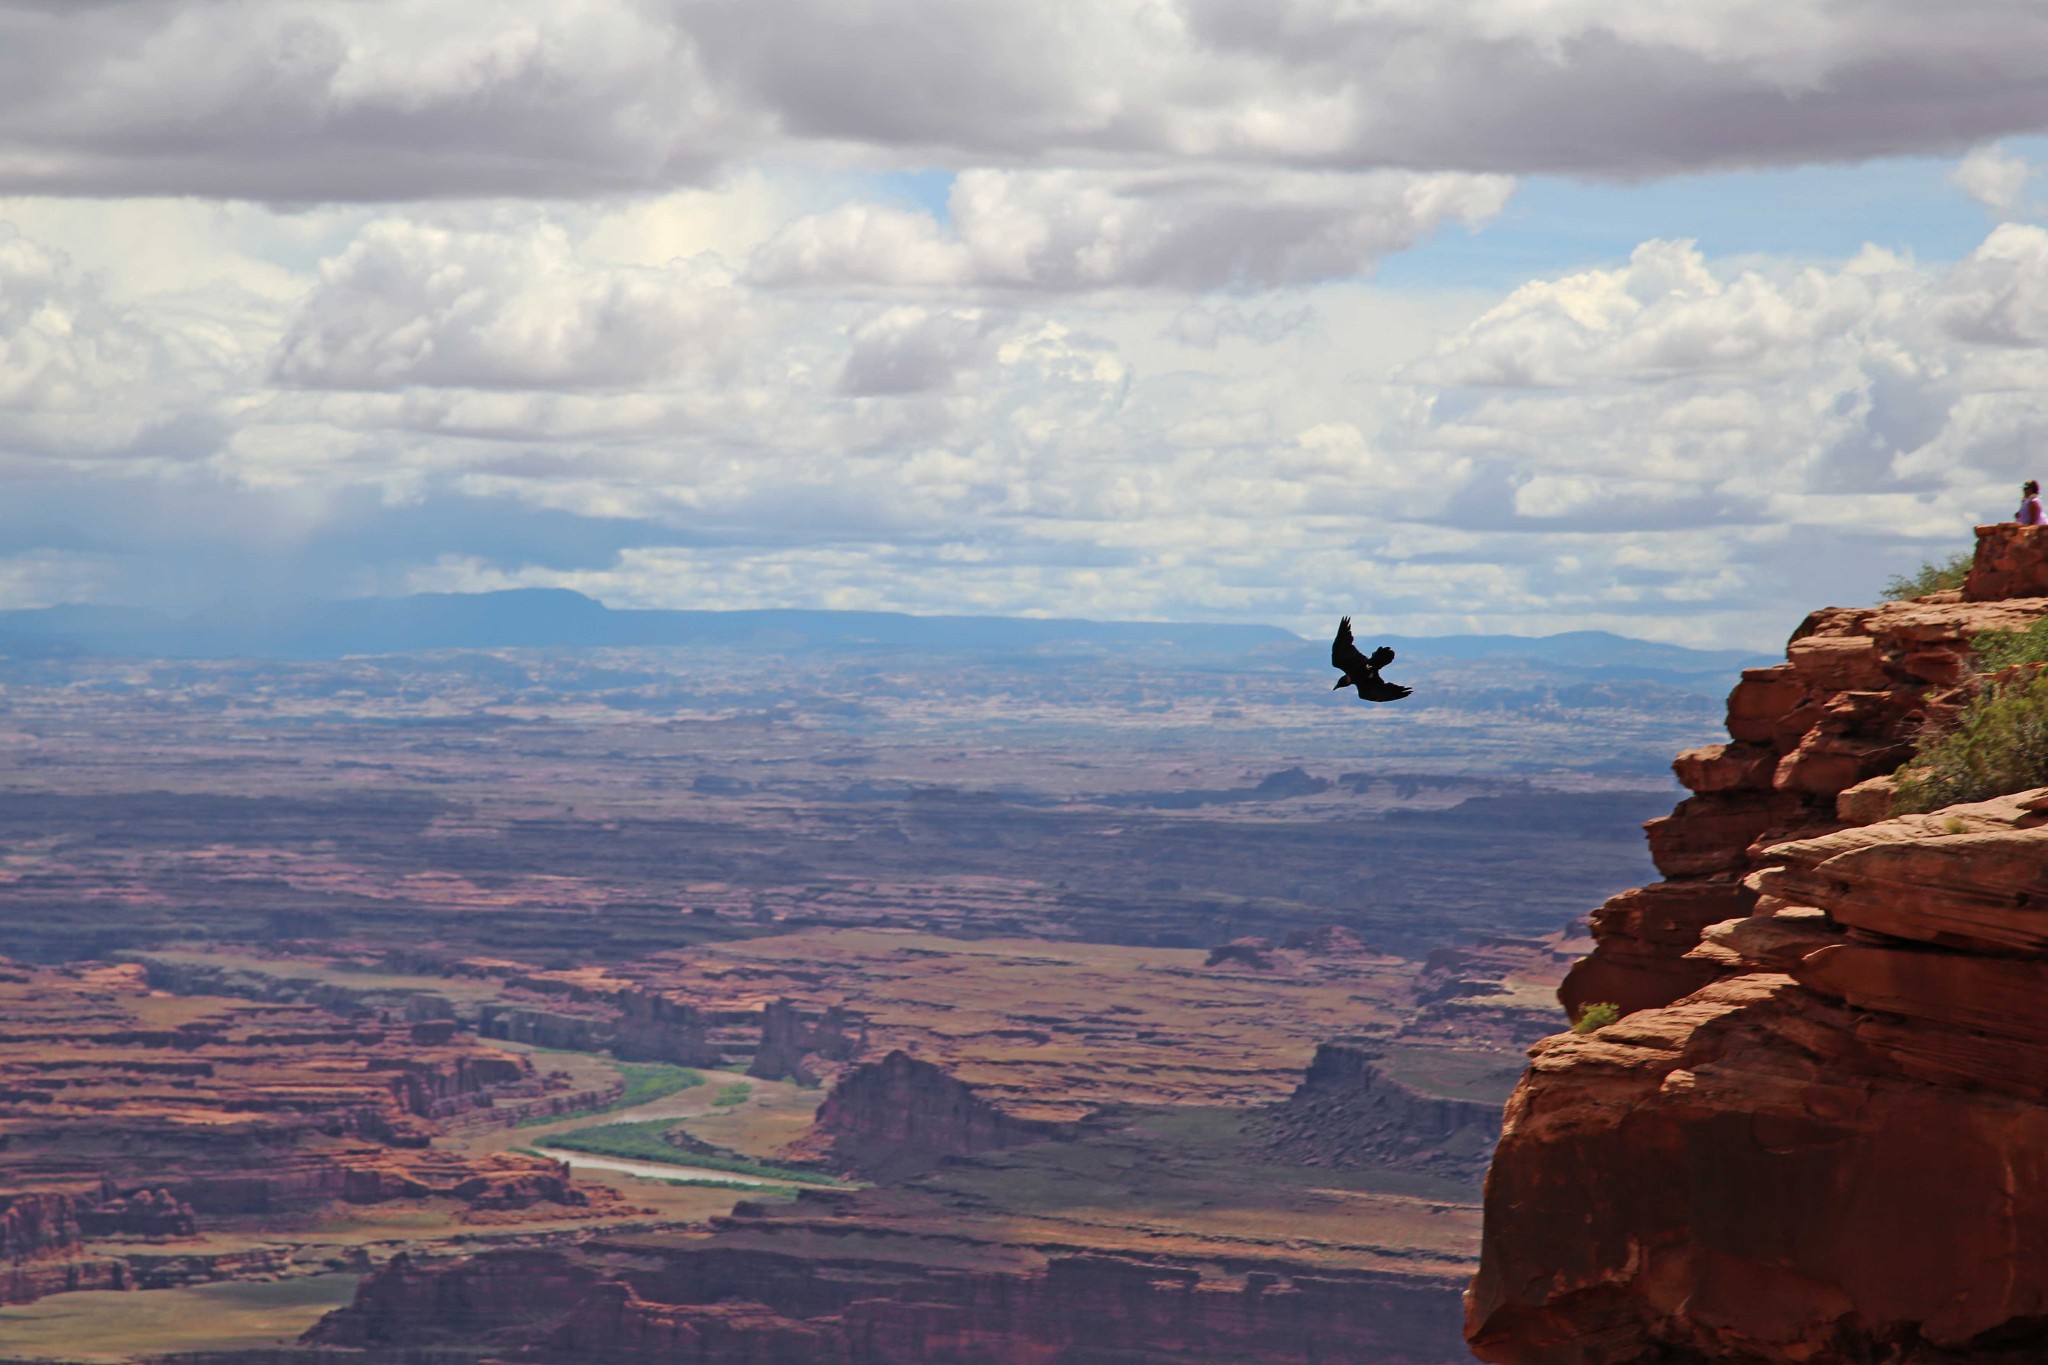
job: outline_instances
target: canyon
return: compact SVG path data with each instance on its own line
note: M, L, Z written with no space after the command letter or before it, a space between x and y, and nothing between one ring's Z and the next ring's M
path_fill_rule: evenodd
M0 790L0 1332L0 1359L246 1365L618 1361L1149 1362L1591 1365L1938 1365L2040 1358L2045 1059L2036 1057L2048 790L1913 815L1895 812L1893 771L1970 693L1972 640L2048 617L2048 536L1988 527L1964 589L1872 607L1816 610L1773 662L1735 678L1720 742L1666 693L1571 693L1592 712L1518 711L1493 664L1440 674L1464 699L1390 721L1284 701L1266 677L974 664L976 693L906 661L840 660L848 704L792 699L748 658L665 660L645 651L291 662L5 660ZM1643 755L1661 743L1688 795L1675 810Z
M1702 663L1646 645L1624 665L1498 659L1495 643L1415 672L1434 681L1428 706L1376 719L1301 687L1298 661L1134 667L1116 658L986 659L857 653L822 661L832 687L794 690L772 656L652 650L502 651L327 660L139 659L48 652L0 658L0 950L10 955L0 1114L0 1360L199 1363L694 1357L709 1360L1377 1360L1432 1365L1463 1359L1458 1294L1478 1263L1478 1173L1528 1044L1558 1027L1557 986L1589 945L1568 921L1646 868L1631 826L1669 800L1653 755L1703 738Z
M2048 1351L2048 1258L2040 1241L2048 1178L2040 1158L2048 1110L2040 908L2048 891L2048 788L1918 814L1895 813L1895 771L1928 718L1953 714L1968 686L1971 641L1985 632L2019 630L2048 615L2048 531L1986 526L1964 588L1871 608L1816 611L1793 635L1784 664L1747 671L1728 701L1728 742L1685 752L1674 768L1694 794L1648 830L1662 882L1612 898L1591 919L1596 949L1570 972L1560 993L1575 1015L1600 1002L1617 1006L1616 1022L1543 1040L1512 1099L1487 1183L1481 1266L1467 1297L1467 1333L1481 1359L1518 1365L1619 1365L1655 1361L1894 1365L2037 1361Z

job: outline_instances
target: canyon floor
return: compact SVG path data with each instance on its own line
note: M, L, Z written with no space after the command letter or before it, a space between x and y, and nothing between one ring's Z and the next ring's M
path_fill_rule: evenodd
M1368 711L1278 668L1147 670L1111 661L842 660L802 678L751 654L513 650L303 663L24 657L0 662L0 1355L3 1359L365 1359L969 1360L1460 1360L1458 1293L1477 1265L1479 1177L1527 1044L1562 1025L1553 992L1583 945L1572 923L1650 868L1637 826L1671 804L1664 757L1709 735L1719 709L1668 683L1565 692L1494 663L1440 674L1453 705Z

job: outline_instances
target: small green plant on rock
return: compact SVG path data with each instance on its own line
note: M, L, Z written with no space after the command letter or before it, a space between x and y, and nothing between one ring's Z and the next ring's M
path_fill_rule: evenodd
M1586 1004L1572 1024L1572 1031L1578 1034L1589 1034L1601 1028L1614 1023L1621 1017L1621 1010L1618 1004L1611 1002L1594 1002Z
M1938 591L1961 588L1972 565L1974 551L1963 551L1945 561L1925 561L1914 574L1896 576L1889 581L1883 593L1884 600L1902 600L1920 597Z
M2044 617L2022 631L1995 631L1981 633L1972 642L1974 665L1981 673L1994 673L2008 666L2048 662L2048 617Z
M1913 759L1898 772L1894 810L1900 813L1924 813L1957 803L1980 801L2048 784L2048 672L2002 682L1987 682L1949 729L1923 739Z

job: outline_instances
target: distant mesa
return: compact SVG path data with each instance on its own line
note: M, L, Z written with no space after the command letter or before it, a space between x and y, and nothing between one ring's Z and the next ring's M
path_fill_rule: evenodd
M253 609L226 606L181 616L133 608L75 604L0 613L0 654L45 655L83 652L143 657L332 659L347 656L472 649L682 646L786 654L804 652L970 655L1022 665L1046 658L1134 656L1156 666L1203 666L1225 661L1288 669L1318 667L1328 647L1270 625L975 616L921 616L902 613L781 609L719 611L614 609L572 590L537 588L304 602ZM1518 662L1567 671L1588 682L1659 681L1684 687L1765 660L1751 651L1694 649L1591 631L1543 636L1376 637L1400 652L1403 662L1427 668Z
M1329 789L1332 784L1328 779L1312 776L1299 766L1273 772L1258 783L1253 793L1256 798L1272 800L1319 794Z
M1427 1171L1477 1186L1486 1169L1501 1125L1502 1108L1520 1072L1519 1057L1506 1053L1488 1067L1467 1066L1455 1086L1428 1078L1428 1070L1391 1061L1379 1047L1339 1042L1320 1045L1301 1085L1289 1099L1268 1111L1263 1128L1271 1155L1284 1160L1331 1169L1390 1169Z
M1270 939L1255 937L1244 937L1210 948L1204 965L1210 967L1233 964L1270 971L1276 965L1271 955L1275 945Z
M1303 642L1278 626L1226 624L1129 622L982 616L916 616L902 613L781 609L723 611L614 609L565 589L516 589L476 594L436 594L310 602L253 611L223 608L181 617L120 608L69 606L0 613L0 649L64 647L110 653L174 657L275 657L315 659L447 649L669 646L723 647L775 653L815 650L998 655L1027 659L1037 654L1112 654L1141 650L1154 659L1235 657Z

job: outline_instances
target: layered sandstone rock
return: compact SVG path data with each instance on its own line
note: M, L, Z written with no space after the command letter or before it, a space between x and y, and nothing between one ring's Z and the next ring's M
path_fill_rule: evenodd
M1575 1018L1589 1003L1612 1002L1625 1013L1674 1002L1714 978L1714 964L1685 956L1708 925L1751 912L1756 894L1743 883L1764 847L1883 817L1887 799L1881 780L1907 759L1926 719L1955 705L1970 671L1970 640L1984 631L2023 629L2048 612L2048 596L1989 600L1990 584L2017 585L2048 594L2048 567L2036 584L2033 565L2048 565L2048 529L1985 527L1972 580L1987 585L1968 601L1956 591L1868 608L1828 608L1811 614L1788 643L1786 663L1746 671L1727 701L1728 742L1681 753L1672 766L1693 796L1645 827L1654 861L1665 881L1616 896L1590 917L1596 949L1569 974L1559 997Z
M1468 1336L1482 1359L1519 1365L1621 1365L1653 1361L1897 1365L2048 1360L2048 839L2048 790L1921 815L1884 818L1881 776L1924 714L1963 676L1969 637L1982 630L2019 628L2048 613L2044 598L1963 601L1954 593L1862 611L1817 613L1794 641L1787 666L1749 673L1730 702L1731 744L1681 757L1679 775L1716 808L1715 824L1681 807L1659 853L1668 882L1614 899L1594 921L1601 945L1566 985L1570 1003L1616 998L1632 1012L1615 1025L1544 1041L1512 1101L1488 1183L1481 1270L1467 1296ZM1971 598L1997 586L2047 589L2048 535L1989 528L1979 551Z

